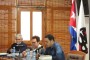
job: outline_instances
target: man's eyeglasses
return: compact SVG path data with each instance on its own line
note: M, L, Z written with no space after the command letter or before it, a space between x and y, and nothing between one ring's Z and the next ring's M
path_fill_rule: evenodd
M15 39L18 40L22 40L20 39Z

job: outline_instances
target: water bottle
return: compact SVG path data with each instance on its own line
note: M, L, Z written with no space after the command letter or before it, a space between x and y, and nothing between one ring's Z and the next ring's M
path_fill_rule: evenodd
M26 49L27 54L26 59L26 60L30 60L30 49Z
M32 58L32 60L36 60L36 53L37 52L33 51Z
M12 57L15 58L15 51L16 53L15 47L13 47L12 52Z

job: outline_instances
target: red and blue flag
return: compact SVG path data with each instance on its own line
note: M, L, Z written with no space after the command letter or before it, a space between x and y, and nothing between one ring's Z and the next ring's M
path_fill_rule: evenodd
M72 0L72 4L70 17L69 29L71 37L71 39L70 50L78 50L76 48L77 38L76 25L76 13L75 0Z

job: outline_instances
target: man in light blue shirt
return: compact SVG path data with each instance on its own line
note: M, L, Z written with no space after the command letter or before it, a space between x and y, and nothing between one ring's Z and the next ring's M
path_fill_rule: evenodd
M52 60L65 60L65 59L64 53L61 47L58 43L55 42L53 35L49 34L45 36L45 40L46 48L45 55L51 55L52 56Z

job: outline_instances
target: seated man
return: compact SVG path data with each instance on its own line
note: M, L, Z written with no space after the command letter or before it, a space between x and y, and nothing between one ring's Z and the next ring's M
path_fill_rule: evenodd
M61 47L58 43L55 42L53 35L49 34L45 36L46 49L45 54L46 55L51 55L52 56L52 60L65 60L64 52L63 51Z
M16 51L17 52L21 53L27 49L27 45L22 41L23 39L21 34L17 34L16 37L16 42L11 45L11 46L7 51L7 53L11 53L13 48L14 46Z
M34 51L36 51L36 53L44 54L43 46L41 45L40 45L39 41L40 43L40 38L37 36L33 36L31 42L32 44L31 49Z
M33 36L31 40L32 45L29 47L28 48L32 51L34 51L38 54L44 54L44 50L42 45L40 45L39 41L40 43L40 38L37 36ZM22 56L26 56L27 55L25 50L22 54L24 55Z

